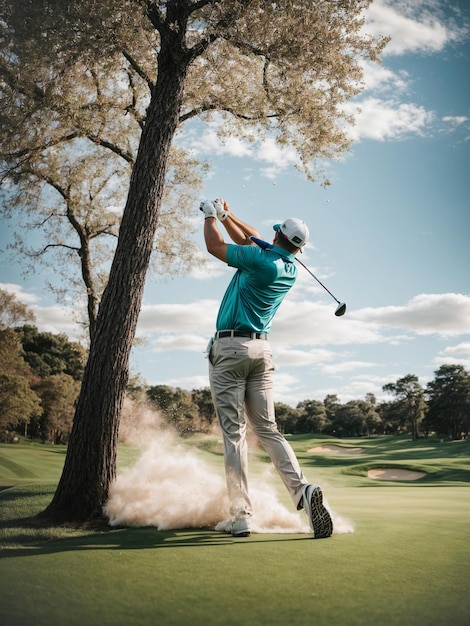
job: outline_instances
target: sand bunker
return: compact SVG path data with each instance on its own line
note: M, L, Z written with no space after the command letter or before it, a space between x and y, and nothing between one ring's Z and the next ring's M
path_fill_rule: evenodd
M427 473L422 472L393 468L382 468L378 469L373 469L368 471L368 477L373 479L388 480L410 481L417 480L424 477Z
M346 447L335 445L325 445L323 446L316 447L308 450L308 453L319 453L336 454L345 455L358 454L362 452L364 448L356 447Z

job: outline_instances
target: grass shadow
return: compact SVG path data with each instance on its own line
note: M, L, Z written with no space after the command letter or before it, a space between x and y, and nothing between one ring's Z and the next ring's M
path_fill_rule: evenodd
M147 550L167 548L189 547L202 548L212 546L224 546L273 542L312 541L312 537L308 535L259 535L253 534L248 538L242 538L238 539L226 534L209 529L167 530L159 530L154 527L132 528L114 528L108 527L106 531L94 532L77 537L72 537L42 542L29 545L25 544L10 547L2 551L2 558L13 558L77 551L115 550L119 551L130 550ZM26 523L34 524L34 520L12 520L13 526Z

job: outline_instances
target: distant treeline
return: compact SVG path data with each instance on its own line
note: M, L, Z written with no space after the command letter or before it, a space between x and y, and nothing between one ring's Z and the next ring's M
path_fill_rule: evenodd
M363 399L341 403L336 395L327 395L324 400L302 400L294 407L281 403L275 404L277 424L282 432L291 434L320 433L341 437L357 437L375 435L409 433L414 439L434 433L447 438L458 439L468 436L470 417L470 374L462 365L442 365L435 373L435 378L423 388L415 375L410 374L384 386L383 390L390 394L390 401L378 402L371 392ZM86 359L86 351L80 344L71 342L62 334L40 333L35 326L25 325L21 327L0 329L0 440L13 441L20 435L50 443L67 443L71 429L75 404ZM210 432L217 422L209 388L189 391L164 385L149 386L134 378L127 387L129 398L159 412L163 419L183 436L197 432Z

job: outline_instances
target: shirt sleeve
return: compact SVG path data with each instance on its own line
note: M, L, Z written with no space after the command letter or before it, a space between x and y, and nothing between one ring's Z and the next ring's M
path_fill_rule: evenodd
M255 270L263 265L262 250L257 247L248 245L244 246L233 244L229 244L226 257L228 265L248 272Z

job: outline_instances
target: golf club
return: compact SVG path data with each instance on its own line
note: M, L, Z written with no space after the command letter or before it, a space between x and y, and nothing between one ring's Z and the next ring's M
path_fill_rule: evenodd
M346 303L341 303L327 288L311 271L302 261L295 256L295 259L327 292L333 299L337 302L338 306L335 311L335 316L342 316L346 311ZM273 245L265 241L251 235L250 239L259 246L264 249L272 249Z

